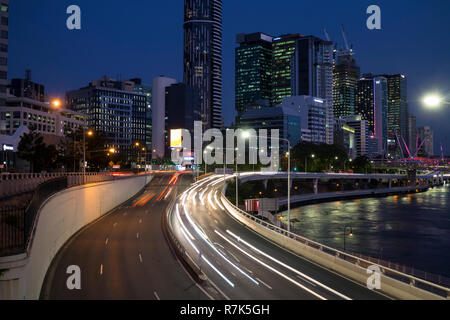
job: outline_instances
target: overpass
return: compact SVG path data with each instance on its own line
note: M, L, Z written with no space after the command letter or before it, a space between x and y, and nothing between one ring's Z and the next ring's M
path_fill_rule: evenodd
M232 205L222 193L224 179L229 180L235 179L235 175L213 175L199 181L186 191L175 201L168 214L170 232L178 240L178 247L187 263L200 279L206 279L216 286L225 298L234 299L346 299L450 299L450 289L404 273L389 267L378 265L368 260L345 253L286 231L245 212ZM369 290L366 285L369 277L367 273L368 267L380 270L381 290ZM253 173L241 175L241 180L249 181L257 177ZM283 178L286 174L280 173L275 178ZM260 174L262 178L268 179L269 175ZM320 178L316 174L310 178Z

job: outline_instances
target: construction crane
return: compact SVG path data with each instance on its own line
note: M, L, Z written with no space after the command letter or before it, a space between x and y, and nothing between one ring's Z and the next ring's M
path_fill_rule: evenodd
M324 28L324 33L327 41L331 41L330 38L329 34L326 28Z
M348 41L347 36L345 32L343 24L341 24L341 30L344 41L345 46L346 50L346 54L347 53L351 55L353 54L353 52L352 48L350 48Z

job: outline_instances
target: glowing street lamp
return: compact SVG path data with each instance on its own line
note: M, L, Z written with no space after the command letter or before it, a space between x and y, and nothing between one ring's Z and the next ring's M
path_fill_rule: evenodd
M445 99L437 94L429 94L424 97L422 101L425 106L431 108L437 108L444 104L450 105L450 102L443 100Z
M59 99L55 99L52 101L52 105L56 108L62 107L61 106L62 104L60 100Z

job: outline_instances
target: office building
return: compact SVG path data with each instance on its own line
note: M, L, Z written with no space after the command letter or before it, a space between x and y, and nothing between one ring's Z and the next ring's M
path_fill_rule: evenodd
M137 93L134 88L135 82L128 80L119 81L106 77L100 79L92 81L89 85L78 90L70 91L66 93L66 99L68 107L87 116L87 126L92 130L103 133L108 142L105 148L113 147L126 156L127 161L131 162L136 160L137 154L141 150L136 148L136 142L141 146L146 145L146 130L147 120L146 116L147 98L145 94Z
M273 39L272 51L273 53L272 78L272 107L281 103L283 99L293 95L292 80L292 65L294 56L296 49L296 41L303 36L300 34L287 34Z
M184 0L184 59L183 63L184 67L184 82L190 87L198 90L202 107L202 118L205 128L220 128L223 126L222 109L222 0Z
M9 0L2 0L0 3L0 107L5 105L6 101L8 80L7 82L8 66L8 57L9 19Z
M239 129L253 129L257 132L261 129L268 129L269 142L270 140L270 134L272 129L279 130L279 138L288 139L292 148L301 141L301 125L302 127L300 112L293 107L277 106L275 107L267 107L259 109L255 109L249 110L242 115L238 124ZM286 142L280 140L279 144L281 153L288 151L288 146Z
M369 133L368 129L369 125L367 120L362 119L362 116L358 115L343 118L348 126L355 130L354 136L355 134L355 139L356 157L365 156L369 155L368 154Z
M0 118L3 123L0 128L0 133L6 135L14 135L22 125L34 130L34 132L44 135L52 135L61 137L72 133L84 126L86 118L84 114L67 109L54 107L49 103L22 97L10 97L6 98L6 105L0 109Z
M152 93L152 86L149 84L142 83L142 79L138 78L130 79L130 81L134 82L134 91L138 93L146 96L146 121L145 136L146 146L145 146L148 151L152 150Z
M242 114L250 106L264 100L270 103L272 95L272 58L273 60L272 47L273 37L262 33L254 33L252 34L238 34L235 41L240 45L235 50L235 107L238 115Z
M422 147L419 151L419 155L424 155L422 156L430 157L434 156L434 134L430 127L429 126L419 127L417 133L419 141L419 146L423 143Z
M408 138L408 112L407 89L407 79L405 75L399 74L394 74L392 75L380 75L385 78L386 78L387 82L387 133L389 138L395 138L396 134L403 137L407 142Z
M308 96L315 97L326 100L327 104L327 114L326 112L327 121L326 125L327 127L326 144L333 144L334 117L333 106L333 53L332 42L323 40L313 36L304 36L295 40L295 51L292 59L292 74L291 83L293 96Z
M387 82L386 78L379 76L375 76L371 74L366 74L357 82L357 90L355 112L357 115L361 115L362 119L368 121L369 136L375 136L378 140L378 154L380 155L385 154L387 141Z
M31 71L27 69L26 73L26 77L23 79L11 79L9 86L9 93L16 97L23 97L43 102L45 101L45 89L43 85L37 83L31 82Z
M166 97L167 87L171 86L171 85L176 83L176 80L168 77L160 76L161 77L154 78L152 84L152 95L153 99L152 112L152 159L163 159L165 155L166 141L168 137L165 126L166 122Z
M326 128L327 104L325 100L309 96L293 96L288 98L284 98L282 103L278 106L285 108L291 108L297 112L301 119L301 141L316 143L326 143L327 126ZM291 142L292 146L296 145Z
M165 126L166 136L165 142L166 144L166 157L170 157L170 134L172 129L188 129L192 137L191 146L192 150L194 146L194 121L201 121L201 107L199 94L197 89L192 88L182 83L176 83L178 84L173 84L166 88L166 98L165 102L166 106L166 122Z
M356 132L355 128L350 127L345 120L341 118L335 119L334 136L334 144L342 147L348 154L350 159L355 159L357 155L355 134Z
M333 78L333 90L334 118L341 118L351 116L355 114L355 103L357 87L357 82L360 77L360 67L357 65L355 60L350 52L346 53L338 54L334 67Z

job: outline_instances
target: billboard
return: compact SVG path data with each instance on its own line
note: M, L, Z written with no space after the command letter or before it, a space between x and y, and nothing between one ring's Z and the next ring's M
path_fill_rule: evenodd
M170 132L170 147L173 148L181 148L182 146L182 129L171 129Z

